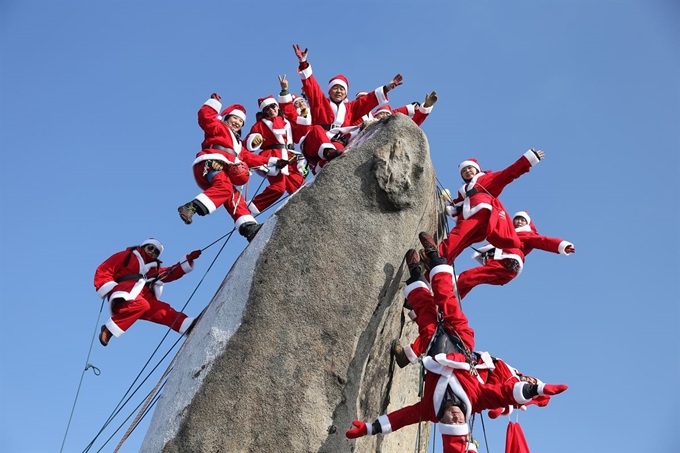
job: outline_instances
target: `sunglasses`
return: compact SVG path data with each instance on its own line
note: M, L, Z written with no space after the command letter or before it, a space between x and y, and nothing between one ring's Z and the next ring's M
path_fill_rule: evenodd
M157 257L158 256L160 252L158 248L151 244L147 244L144 248L148 253L153 255Z

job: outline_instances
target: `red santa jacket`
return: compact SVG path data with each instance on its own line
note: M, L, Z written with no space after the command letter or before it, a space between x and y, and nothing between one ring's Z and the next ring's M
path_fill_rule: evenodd
M319 125L331 131L344 132L340 128L347 127L357 127L353 125L377 106L388 102L388 97L382 86L377 88L372 92L355 100L343 102L339 104L334 103L327 97L320 87L313 74L311 65L307 62L302 62L297 70L302 80L303 89L307 97L309 106L311 112L313 125Z
M193 264L187 260L169 267L160 267L162 261L154 260L146 264L141 255L139 247L133 247L113 255L97 267L94 277L94 284L97 295L110 301L117 298L122 298L126 300L133 300L139 296L160 298L164 283L176 280L193 270Z
M208 99L198 111L198 124L204 132L204 140L202 144L203 150L198 153L193 165L210 160L218 160L226 163L243 162L249 167L253 167L268 164L272 166L277 162L273 161L264 156L260 156L250 152L243 146L241 140L236 136L228 125L224 122L219 114L222 104L215 99ZM210 149L208 145L219 145L233 150L233 153L217 149Z
M502 171L495 172L489 171L477 173L470 182L466 183L459 189L457 197L450 204L454 209L450 213L458 216L458 219L468 219L482 209L487 209L492 210L492 200L500 196L505 187L520 176L530 171L530 169L540 161L533 151L529 150L519 159L514 163Z

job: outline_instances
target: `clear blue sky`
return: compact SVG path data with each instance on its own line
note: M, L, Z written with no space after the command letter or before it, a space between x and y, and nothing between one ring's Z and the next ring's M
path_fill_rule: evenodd
M531 409L519 417L532 451L554 453L680 451L677 421L680 346L677 245L679 196L680 110L680 6L675 1L538 1L344 2L312 7L313 2L9 1L0 2L0 124L2 216L0 220L2 328L0 332L1 393L0 450L16 453L59 452L93 333L108 314L98 321L100 303L91 284L94 270L108 255L153 236L165 243L164 261L171 265L192 249L204 247L230 230L232 221L223 211L185 226L175 209L198 193L190 169L202 138L195 112L213 91L221 93L224 103L244 103L249 113L246 129L252 126L257 98L278 92L277 75L287 73L294 91L300 88L291 43L310 48L309 59L321 82L341 72L350 80L350 94L384 85L399 71L406 82L389 96L394 107L421 99L434 88L441 99L424 125L440 182L455 191L461 183L455 168L460 161L476 156L484 169L501 170L532 146L545 150L547 159L505 191L502 200L509 211L528 209L541 233L572 241L578 252L569 257L533 252L521 277L504 287L477 287L463 303L480 347L547 382L563 382L571 388L544 409ZM104 349L95 341L89 361L103 371L98 377L86 372L64 451L80 453L97 433L166 332L161 326L140 322ZM199 314L246 243L235 236L186 308L188 314ZM211 247L197 262L197 271L165 288L164 299L179 308L186 302L219 248ZM503 451L506 420L485 422L492 453ZM140 399L138 395L112 427L124 427L102 451L112 451ZM120 451L138 451L149 416ZM456 263L458 272L473 265L466 251ZM158 372L140 392L146 394L159 378ZM99 440L94 452L113 432L109 429ZM485 437L478 422L474 436Z

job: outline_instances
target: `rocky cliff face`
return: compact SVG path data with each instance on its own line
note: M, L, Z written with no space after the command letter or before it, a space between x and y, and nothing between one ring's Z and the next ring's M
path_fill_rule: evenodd
M236 262L179 355L157 406L141 452L200 452L413 452L417 431L416 425L385 436L371 436L349 442L344 434L355 418L371 422L380 414L417 402L418 367L398 368L390 356L390 340L402 337L404 344L418 334L412 323L404 323L402 287L408 273L402 260L407 249L418 245L418 231L435 231L438 200L428 144L423 132L408 118L399 114L368 127L352 144L349 153L329 163L316 179L293 196L272 216ZM426 451L428 427L421 426L422 452Z

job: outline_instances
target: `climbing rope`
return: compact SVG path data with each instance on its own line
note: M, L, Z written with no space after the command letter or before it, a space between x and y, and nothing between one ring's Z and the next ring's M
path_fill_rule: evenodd
M99 312L93 333L92 339L90 345L86 359L86 364L84 369L81 375L76 394L70 414L62 443L60 450L60 453L64 451L63 450L66 440L70 426L77 402L84 376L88 369L92 368L95 375L99 376L101 372L98 368L89 363L91 353L94 340L97 334L97 330L99 325L99 318L103 309L104 302L105 298L102 298L102 302L100 306Z
M167 356L176 345L176 343L171 348L149 372L145 378L141 381L135 390L130 393L133 388L144 372L164 342L173 326L168 329L151 355L118 403L111 414L102 427L85 449L84 452L89 451L98 437L120 412ZM212 246L221 240L227 238L210 265L179 312L183 312L186 307L200 287L206 277L219 257L234 231L233 229L201 250L205 250ZM97 320L97 326L99 323L99 318L101 315L101 307ZM90 345L90 351L94 342L94 336ZM172 323L174 325L178 318ZM167 272L172 272L169 268ZM173 268L177 266L177 265L171 267Z
M88 445L82 453L88 452L92 447L94 443L104 430L123 409L142 386L156 370L183 337L179 338L161 358L157 364L152 368L146 376L139 384L135 390L130 393L132 389L140 378L162 345L173 327L169 327L162 339L132 383L100 430ZM204 251L211 247L225 238L227 238L197 285L179 312L183 312L196 293L229 241L235 230L234 229L222 236L200 250ZM137 408L144 404L144 408L140 412L135 420L131 425L124 438L119 445L119 447L149 411L156 401L149 401L157 391L160 383L166 378L172 367L170 366L154 389L147 397L144 403L138 405ZM161 279L177 267L188 260L184 260L175 265L168 268L159 276L153 280ZM257 217L287 199L290 195L285 195L255 217ZM121 428L122 424L116 430L111 437L107 439L102 448L106 445ZM94 368L96 376L100 374L99 369L87 363L90 367ZM200 319L208 306L197 317L196 323ZM174 361L181 350L182 346L175 355ZM99 318L101 315L101 307L97 322L97 326L99 323ZM132 414L123 421L124 424L132 415ZM94 341L94 336L90 346L90 350ZM257 191L262 185L261 183Z

